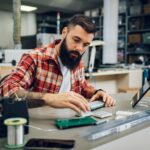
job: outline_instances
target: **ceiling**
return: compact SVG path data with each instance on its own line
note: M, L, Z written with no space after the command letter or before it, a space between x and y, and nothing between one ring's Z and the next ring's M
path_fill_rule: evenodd
M36 13L41 13L53 11L58 11L68 13L73 13L82 12L86 10L97 8L102 6L102 1L104 0L21 0L21 3L24 4L32 6L36 6L38 7L38 11L37 9ZM12 11L12 4L13 0L0 0L0 10L11 11Z

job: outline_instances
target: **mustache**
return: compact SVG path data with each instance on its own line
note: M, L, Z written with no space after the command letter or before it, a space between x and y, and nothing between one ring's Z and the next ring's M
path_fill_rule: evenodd
M76 50L72 50L68 52L71 58L76 59L82 57L82 55Z

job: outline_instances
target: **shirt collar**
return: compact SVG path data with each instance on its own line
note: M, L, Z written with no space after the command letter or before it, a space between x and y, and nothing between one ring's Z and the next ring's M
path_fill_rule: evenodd
M55 40L55 41L42 49L45 50L44 57L45 60L49 60L50 59L55 60L58 64L58 57L55 51L55 47L58 43L59 45L59 42L62 40L58 39L60 40Z

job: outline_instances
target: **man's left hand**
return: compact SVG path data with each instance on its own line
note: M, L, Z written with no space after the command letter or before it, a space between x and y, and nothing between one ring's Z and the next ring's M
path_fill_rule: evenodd
M90 100L90 102L100 99L102 99L103 102L105 102L105 107L108 107L115 106L116 102L117 101L113 99L110 95L103 91L99 91L95 94L94 94Z

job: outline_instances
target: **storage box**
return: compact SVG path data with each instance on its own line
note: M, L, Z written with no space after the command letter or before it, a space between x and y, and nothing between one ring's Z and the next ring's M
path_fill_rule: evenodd
M137 15L141 14L142 10L142 8L140 4L134 4L136 5L131 5L130 8L130 15Z
M150 32L146 33L143 33L142 35L144 45L145 44L150 44Z
M141 41L141 34L132 34L128 36L128 42L131 43L140 43Z
M150 14L150 4L146 4L148 5L144 5L143 11L144 9L144 14Z
M130 31L139 30L143 28L143 18L139 17L135 17L137 18L130 18L129 23L129 29Z

